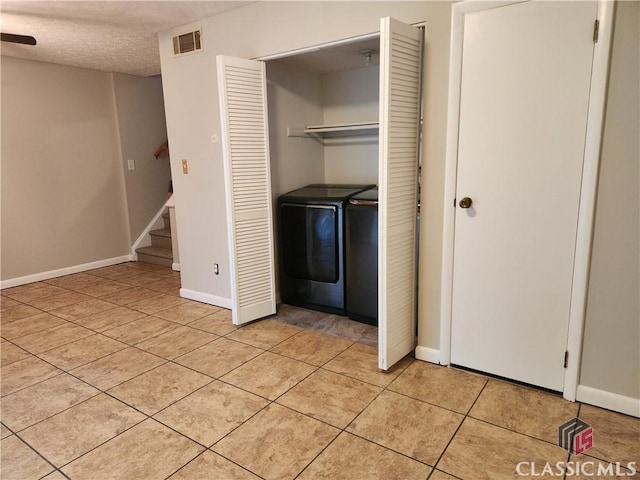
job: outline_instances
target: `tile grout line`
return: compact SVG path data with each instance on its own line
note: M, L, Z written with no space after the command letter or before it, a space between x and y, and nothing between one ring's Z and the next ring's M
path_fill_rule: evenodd
M45 476L49 475L59 469L50 461L50 460L43 455L37 450L29 443L24 440L19 434L19 433L14 432L13 435L29 448L31 450L34 452L43 460L53 468L53 471L48 473L43 476ZM9 436L2 440L6 440L6 438L10 438Z
M145 418L127 428L121 432L108 439L61 466L55 469L61 469L66 466L121 435L147 420L152 420L170 429L179 435L182 436L207 449L207 447L188 436L161 422L152 416L163 410L161 410L151 415L149 415L119 398L116 397L107 390L109 390L162 366L170 362L168 361L129 379L105 390L99 388L72 374L67 371L62 371L99 391L97 394L50 416L23 429L24 430L50 419L53 417L103 394L113 399L142 414ZM182 400L196 391L216 381L214 377L212 380L205 385L186 395L175 402ZM46 457L20 437L22 441L44 458ZM48 459L46 460L53 465Z
M234 385L222 380L222 377L230 373L251 361L256 358L267 352L278 355L288 359L290 358L273 352L269 350L263 350L263 352L256 356L250 359L226 373L217 378L216 380L248 393L262 398L268 402L265 406L257 411L252 415L235 427L209 447L207 448L216 454L221 456L245 469L246 468L221 454L212 450L215 445L230 435L235 431L248 422L262 411L269 407L270 405L275 404L286 409L303 416L312 420L317 421L331 427L339 430L339 432L330 443L326 445L307 465L303 470L304 471L317 457L323 451L346 429L340 428L330 424L324 421L313 417L305 413L296 410L276 402L289 391L294 388L301 383L310 376L322 368L314 364L315 369L291 387L286 391L281 394L273 400L250 391L238 386ZM270 348L272 348L300 334L307 329L303 329L303 331L297 333L291 336L279 343ZM352 346L353 346L354 342L353 341L351 345L341 352L337 353L332 359L338 356L346 350ZM192 438L187 435L183 433L177 432L183 435L192 440ZM371 443L376 443L366 439L364 439ZM383 448L387 449L387 447L380 445ZM248 470L253 473L257 475L254 471ZM228 340L235 341L235 340L228 338ZM253 345L248 345L256 348L258 348ZM350 378L345 375L337 374ZM300 360L293 359L292 360L298 361ZM398 374L400 375L404 369ZM379 385L375 387L381 388ZM154 418L157 421L161 423L160 421ZM243 343L242 341L237 343ZM161 412L157 412L155 415ZM232 331L228 333L233 333ZM304 361L300 363L305 363ZM407 365L405 369L409 366ZM335 371L331 373L336 373ZM400 455L407 456L402 454Z
M390 392L401 396L410 399L415 400L428 405L445 410L452 413L466 417L466 414L459 411L453 409L449 407L434 403L420 398L412 397L411 395L391 389L386 389Z
M114 396L106 390L100 389L67 372L65 372L99 391L97 394L65 409L38 422L25 428L26 429L50 419L55 416L60 414L92 399L102 394L103 394L113 399L142 414L145 418L127 428L121 432L108 439L59 467L55 469L61 469L66 466L100 447L112 440L120 436L146 420L152 420L170 429L176 433L205 448L208 448L191 438L177 431L170 426L166 425L132 405ZM46 457L20 437L22 441L44 458ZM212 381L196 390L196 391L212 383L216 380L214 378ZM142 374L164 365L169 362L164 363ZM181 398L185 398L195 391ZM54 464L47 459L47 461L53 465ZM115 386L121 385L123 382Z
M465 419L470 418L476 421L499 428L500 429L538 441L554 446L558 446L557 443L542 438L536 437L530 434L506 427L506 426L493 423L485 419L478 418L473 416L472 413L473 408L488 385L491 381L504 382L510 385L514 385L538 392L549 393L545 391L533 388L530 386L525 386L521 385L501 379L496 379L491 377L487 377L487 382L478 396L474 401L469 410L465 415ZM578 404L578 412L575 414L578 415L581 407L580 402L573 402Z
M304 471L308 469L315 460L336 441L336 439L344 433L353 435L361 439L385 449L401 455L414 461L418 461L419 463L423 463L404 454L396 451L369 439L363 437L353 432L348 431L347 428L356 421L359 416L382 394L393 381L393 380L386 386L382 387L378 385L373 385L381 389L367 405L344 427L338 427L304 413L283 405L291 410L314 420L319 421L339 430L339 433L326 445L318 453L294 478L298 478ZM357 342L353 342L351 345L341 352L335 355L332 359L335 358L353 346ZM361 381L360 379L356 379L337 372L331 372L351 379ZM401 375L412 362L402 369L394 379ZM320 370L320 366L316 371Z
M209 448L205 448L205 450L200 453L186 463L182 465L165 478L165 480L168 480L174 475L185 468L190 464L203 455L208 452L221 457L234 464L243 470L252 474L263 480L265 478L258 475L237 463L232 460L228 459L222 455L216 452L214 452Z
M65 371L51 364L48 364L59 370L59 373L46 378L37 382L24 387L18 389L7 394L1 396L0 398L4 399L9 396L14 394L25 390L31 387L35 386L52 379L66 373ZM30 359L27 358L9 365L13 365L22 361ZM31 354L31 356L40 360L45 361L37 357ZM44 363L49 363L48 361Z
M84 337L62 344L56 346L44 351L36 353L31 352L13 342L12 343L18 347L32 355L39 357L40 354L49 352L49 351L69 345L98 334L110 339L117 341L129 347L133 347L138 344L151 339L156 338L162 335L178 328L181 326L187 326L176 322L158 317L153 314L147 314L144 312L138 311L146 316L136 319L132 320L123 324L100 331L95 330L78 323L77 324L77 320L90 317L95 314L91 314L87 316L72 320L65 319L54 314L51 314L67 322L86 329L94 333ZM163 332L157 335L153 335L147 338L141 340L135 344L131 344L105 334L105 332L128 325L136 321L142 320L148 317L158 318L162 320L168 321L177 325L173 329ZM63 324L48 328L41 331L35 332L30 333L29 335L37 333L41 333L47 330L58 327L63 325ZM88 364L110 355L108 354L85 364L74 367L75 368L80 368L80 367ZM116 309L115 308L102 311L105 312ZM97 315L103 312L96 312ZM24 336L22 336L14 338L20 338ZM115 306L118 308L122 306ZM167 309L173 308L172 306ZM116 354L117 352L111 352ZM157 313L165 310L162 310Z
M347 430L349 426L354 423L361 414L378 398L382 395L393 382L397 378L407 369L412 362L406 365L387 386L382 386L363 382L381 389L367 405L344 427L338 427L304 413L283 405L281 405L295 412L303 415L309 418L320 422L339 430L339 433L326 445L319 452L294 478L298 478L304 471L308 469L313 462L332 444L343 434L352 435L360 439L389 451L400 455L411 460L432 467L430 465L372 440L361 436L356 433ZM325 370L354 380L363 381L344 374ZM336 355L336 357L353 346L354 343L342 352Z
M444 456L449 447L456 437L459 431L466 420L469 416L469 414L489 383L487 378L482 388L465 414L462 420L449 440L435 463L433 467L435 471ZM443 471L448 474L445 470L440 470Z
M435 470L435 467L423 461L410 456L391 447L379 443L371 439L362 436L356 432L348 430L349 426L353 424L385 391L394 394L398 394L406 398L440 408L443 408L418 399L390 390L389 388L395 381L401 375L406 371L413 362L413 361L406 365L391 382L385 386L374 385L382 390L342 429L341 433L350 434L367 442L373 444L402 456L411 460L430 467L432 470L429 475ZM455 435L455 433L453 434L450 440L451 441ZM461 422L458 428L463 423Z
M352 342L349 346L335 354L334 356L320 365L315 364L293 357L291 357L282 353L274 352L270 349L269 352L278 355L282 356L289 359L295 360L302 363L322 369L325 365L332 361L339 356L344 352L350 348L356 342ZM329 370L323 369L323 371L331 371ZM336 371L331 373L337 373ZM342 338L341 336L337 338Z

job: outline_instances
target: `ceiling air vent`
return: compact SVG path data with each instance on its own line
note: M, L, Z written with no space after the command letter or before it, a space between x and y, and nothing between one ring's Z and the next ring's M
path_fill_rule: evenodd
M201 34L200 30L196 30L188 33L173 37L174 55L179 55L196 51L202 49L201 42Z

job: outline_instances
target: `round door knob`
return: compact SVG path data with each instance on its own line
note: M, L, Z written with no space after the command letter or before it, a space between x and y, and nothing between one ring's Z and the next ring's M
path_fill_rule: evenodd
M471 207L473 203L472 199L468 197L463 197L459 202L459 204L460 208L467 209Z

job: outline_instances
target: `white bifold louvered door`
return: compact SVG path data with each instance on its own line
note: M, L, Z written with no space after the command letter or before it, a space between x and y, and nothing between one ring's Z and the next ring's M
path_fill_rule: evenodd
M233 324L241 324L276 313L276 308L273 241L273 231L268 133L267 98L265 66L263 62L219 56L217 61L226 193L232 297Z
M383 18L381 22L380 81L379 186L380 197L379 208L379 308L379 368L386 370L412 351L415 345L416 235L418 159L419 151L419 123L421 95L421 71L423 31L390 18Z

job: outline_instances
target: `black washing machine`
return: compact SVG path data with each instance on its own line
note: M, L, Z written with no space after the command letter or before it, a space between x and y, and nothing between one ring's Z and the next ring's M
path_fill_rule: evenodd
M282 301L289 304L341 315L345 315L345 264L344 209L349 198L365 190L375 187L375 185L312 184L280 196L278 200L280 257L280 292Z
M376 326L378 325L378 189L374 188L360 193L349 199L345 217L346 261L346 313L351 319Z

